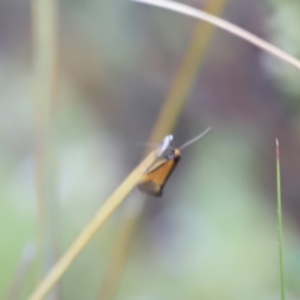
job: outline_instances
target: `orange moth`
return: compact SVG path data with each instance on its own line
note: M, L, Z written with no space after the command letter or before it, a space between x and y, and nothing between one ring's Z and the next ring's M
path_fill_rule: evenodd
M149 167L143 175L138 185L138 189L142 192L150 195L158 197L162 195L163 189L168 179L171 175L178 163L181 157L181 150L185 148L198 140L206 134L211 128L208 128L198 136L188 141L178 148L174 148L170 146L173 136L169 135L165 137L158 151L157 158L153 164Z

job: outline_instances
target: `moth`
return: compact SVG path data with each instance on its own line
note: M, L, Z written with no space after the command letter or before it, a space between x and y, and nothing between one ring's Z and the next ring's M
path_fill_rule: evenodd
M143 175L138 185L138 189L142 192L150 195L158 197L162 196L163 189L166 183L176 167L181 158L181 151L188 146L192 144L204 136L211 128L211 126L199 135L180 146L181 147L175 148L171 147L170 144L174 137L171 135L166 136L160 146L158 153L157 158L154 162L146 171Z

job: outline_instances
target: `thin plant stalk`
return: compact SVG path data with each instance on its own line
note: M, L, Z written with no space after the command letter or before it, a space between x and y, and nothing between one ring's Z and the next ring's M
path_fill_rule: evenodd
M45 143L45 108L47 101L46 97L43 94L41 86L44 82L43 61L43 43L42 36L45 34L41 28L40 24L43 17L41 11L40 5L38 0L31 0L32 28L33 56L33 90L34 94L33 96L34 100L33 104L34 116L34 134L35 166L35 182L36 190L37 212L37 226L36 224L37 232L37 256L38 280L40 280L42 273L42 254L44 251L43 233L45 226L46 205L45 194L45 176L46 172L45 161L45 154L46 150Z
M33 104L34 118L35 168L36 193L37 197L37 259L38 281L40 281L43 275L54 262L57 258L59 251L59 203L57 195L57 166L58 162L56 148L57 150L57 135L59 92L58 59L58 0L31 0L32 33L33 53L33 80L34 100ZM58 298L58 288L55 292Z
M283 250L283 234L282 213L282 209L281 188L280 167L280 152L278 139L276 139L276 171L277 193L277 203L278 225L278 231L279 263L280 282L281 294L281 300L285 300L285 290L284 271Z
M269 43L255 35L246 30L223 19L217 17L198 9L193 8L189 6L179 3L167 0L132 0L132 1L159 7L163 8L183 14L187 15L191 17L203 20L216 26L241 38L242 39L247 41L261 49L286 62L300 70L300 61L291 55Z
M44 298L58 281L76 258L86 246L105 222L129 194L139 181L142 175L150 166L155 161L157 153L153 151L136 167L104 203L100 208L95 216L87 225L78 236L69 248L37 287L29 298L29 300L40 300Z
M193 85L196 75L198 74L211 40L215 27L208 23L199 20L196 24L192 34L190 43L184 56L177 72L175 75L167 96L164 102L147 143L155 143L171 132L175 126ZM108 300L113 299L116 293L126 261L127 261L136 230L138 226L145 202L147 198L143 195L138 199L131 199L127 204L122 217L109 260L100 287L98 299L104 299ZM227 0L209 0L206 5L205 10L216 15L220 15L226 6Z

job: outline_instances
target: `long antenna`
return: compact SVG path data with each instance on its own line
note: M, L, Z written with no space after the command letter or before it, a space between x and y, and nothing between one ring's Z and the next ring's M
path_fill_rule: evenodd
M209 130L210 132L211 127L208 128L203 132L199 135L192 139L188 141L178 148L181 150L185 148L195 142L201 138L207 133L208 133Z

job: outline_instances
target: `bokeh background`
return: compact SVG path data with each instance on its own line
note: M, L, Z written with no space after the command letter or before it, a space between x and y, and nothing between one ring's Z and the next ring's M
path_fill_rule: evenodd
M41 277L67 248L105 200L140 160L145 150L136 143L147 141L166 97L174 86L174 81L199 21L157 8L120 0L58 1L57 44L35 43L35 7L38 1L0 0L0 228L1 236L0 259L0 299L26 299ZM181 162L167 184L162 198L148 198L145 205L125 259L126 263L113 299L231 299L279 299L280 293L276 211L275 138L279 139L281 147L285 274L287 299L300 299L300 107L299 71L243 41L220 30L216 30L190 84L185 102L173 132L176 147L212 125L212 130L205 138L184 151ZM224 2L222 17L277 45L296 57L300 54L300 3L296 0L229 0ZM110 299L101 294L103 282L126 209L126 202L109 220L67 272L49 299ZM42 37L47 40L47 17L52 11L43 2L45 14L40 19ZM182 2L201 9L220 1L216 0L187 0ZM139 205L140 194L136 189L127 200ZM55 44L58 50L58 61L46 61L52 54ZM47 89L54 89L54 95L47 103ZM51 77L44 76L54 66ZM45 199L44 206L38 201Z

